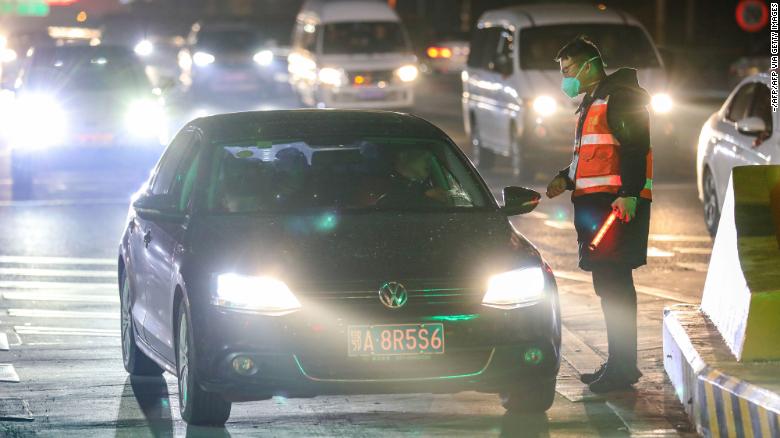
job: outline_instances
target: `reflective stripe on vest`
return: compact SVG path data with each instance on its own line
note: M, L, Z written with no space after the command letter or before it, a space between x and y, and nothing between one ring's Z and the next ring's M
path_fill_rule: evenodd
M595 144L607 144L620 145L619 141L611 134L591 134L583 135L580 142L580 146L584 145Z
M578 178L575 182L575 190L580 189L584 189L591 188L599 186L621 186L621 179L620 175L608 175L606 176L592 177L582 178Z

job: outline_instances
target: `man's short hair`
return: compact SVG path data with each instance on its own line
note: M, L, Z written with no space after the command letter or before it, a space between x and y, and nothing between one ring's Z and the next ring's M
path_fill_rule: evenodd
M599 48L586 36L580 35L562 47L558 52L554 60L557 62L565 58L570 58L579 63L583 62L594 57L599 58L592 63L601 68L605 67Z

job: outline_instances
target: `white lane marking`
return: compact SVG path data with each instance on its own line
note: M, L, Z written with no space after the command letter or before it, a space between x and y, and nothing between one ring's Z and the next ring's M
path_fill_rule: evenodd
M642 294L649 295L664 299L685 303L693 303L694 298L685 296L681 294L647 286L635 285L637 292ZM567 271L553 271L556 277L568 280L588 283L592 284L592 276L583 273Z
M684 235L662 234L650 234L649 239L654 241L673 242L693 242L712 243L712 239L708 236L698 235Z
M523 215L523 217L526 217L536 219L545 219L550 218L548 214L541 212L533 211Z
M119 303L119 297L113 294L109 295L85 294L76 294L57 292L48 292L28 291L26 292L8 292L2 293L2 298L6 300L23 301L55 301L74 302L97 303Z
M6 281L0 280L0 289L33 289L46 290L50 289L67 290L88 290L92 291L99 290L114 291L118 289L117 282L97 282L91 283L69 282L56 282L34 281Z
M700 248L692 247L694 248L682 247L673 247L673 251L683 254L706 255L711 255L712 251L712 248Z
M9 344L7 334L3 332L0 332L0 351L8 351L9 349Z
M19 377L14 368L13 364L0 364L0 382L7 382L16 383L20 382Z
M66 265L101 265L116 266L118 260L109 258L89 258L67 257L30 256L14 256L2 255L0 258L0 263L13 264L43 264Z
M647 251L647 256L650 257L672 257L676 254L675 253L667 251L662 250L656 247L649 247Z
M117 329L95 329L64 327L37 326L14 326L14 330L19 334L28 335L63 335L84 336L107 337L120 337L120 331Z
M709 265L707 263L687 262L679 262L675 264L681 268L688 270L699 272L708 272Z
M13 276L40 277L76 277L99 278L113 278L117 277L117 273L113 271L85 270L48 269L24 268L0 268L0 275Z
M575 226L571 223L567 221L547 220L543 223L547 226L558 229L567 230L574 230Z
M14 317L45 318L56 318L81 319L85 320L94 319L119 319L119 312L80 311L53 310L45 309L22 309L12 308L7 310L9 316Z

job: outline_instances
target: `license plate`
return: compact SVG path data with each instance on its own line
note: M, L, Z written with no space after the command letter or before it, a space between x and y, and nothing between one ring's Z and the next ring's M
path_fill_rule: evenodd
M368 100L380 100L386 98L386 92L382 90L374 89L367 90L362 90L357 94L361 99Z
M404 355L437 354L443 354L445 348L443 323L432 323L428 324L371 325L348 326L348 356L381 356Z

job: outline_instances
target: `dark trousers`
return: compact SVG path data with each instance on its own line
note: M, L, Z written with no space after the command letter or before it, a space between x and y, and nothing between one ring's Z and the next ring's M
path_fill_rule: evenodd
M607 368L608 372L617 372L629 379L638 379L641 375L637 366L637 298L631 266L607 264L599 264L592 272L593 282L596 293L600 298L608 335L609 353Z

